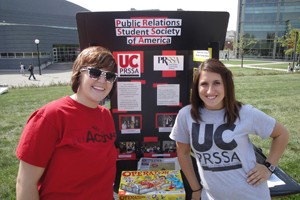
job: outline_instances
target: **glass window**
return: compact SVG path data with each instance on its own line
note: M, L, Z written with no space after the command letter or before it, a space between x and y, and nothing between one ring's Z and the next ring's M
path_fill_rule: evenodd
M33 53L24 53L24 57L29 58L29 57L33 57L32 54Z
M16 53L16 57L19 58L23 58L23 53Z
M1 58L7 58L8 57L7 53L1 53Z
M8 53L8 57L10 58L14 58L15 57L15 53Z

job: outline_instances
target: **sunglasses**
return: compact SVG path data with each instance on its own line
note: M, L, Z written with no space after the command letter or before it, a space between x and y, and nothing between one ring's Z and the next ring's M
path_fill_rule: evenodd
M80 70L80 72L84 71L88 71L88 74L91 79L98 80L101 78L99 77L104 77L106 81L106 82L110 83L114 83L116 81L118 74L114 73L115 72L104 71L98 68L92 67L85 67Z

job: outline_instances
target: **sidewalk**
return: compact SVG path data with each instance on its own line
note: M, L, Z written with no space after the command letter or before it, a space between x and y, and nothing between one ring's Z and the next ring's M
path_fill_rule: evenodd
M25 76L21 75L18 67L15 71L9 70L0 70L0 86L5 85L9 87L13 87L36 86L45 86L53 84L66 84L70 83L72 67L72 63L57 63L50 65L46 68L41 70L42 74L43 75L39 75L39 71L38 67L34 67L34 73L37 80L28 80L29 72L25 70L26 74ZM255 64L244 64L243 67L246 68L253 68L269 70L286 71L286 69L270 68L256 65L263 65L274 64L274 61L269 63ZM225 65L229 67L233 67L240 66L240 64L231 65L227 64Z
M0 84L1 86L6 85L9 87L15 87L36 86L45 86L53 84L66 84L70 83L71 76L72 66L73 63L56 63L51 65L46 68L41 70L41 75L39 75L39 71L38 67L34 67L34 74L36 78L36 80L30 79L32 80L28 80L29 74L29 73L26 68L25 71L25 76L20 74L19 68L13 71L14 70L0 70Z

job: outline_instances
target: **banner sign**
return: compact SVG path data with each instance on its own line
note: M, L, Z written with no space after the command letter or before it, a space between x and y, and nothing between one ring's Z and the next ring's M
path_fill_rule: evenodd
M77 13L76 17L81 49L85 48L92 45L102 45L114 51L135 50L157 50L157 48L164 50L180 49L183 50L207 50L211 42L219 44L218 48L223 49L227 28L229 17L229 12L223 12L186 11L121 11L119 12L83 12Z

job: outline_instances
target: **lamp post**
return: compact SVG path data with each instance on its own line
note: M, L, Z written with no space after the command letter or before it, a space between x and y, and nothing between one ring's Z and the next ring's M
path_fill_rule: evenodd
M228 53L227 60L229 60L230 51L229 53L230 45L230 41L228 41L227 44L228 44L227 47Z
M39 39L35 39L35 41L34 41L37 47L38 59L39 74L40 76L41 74L40 60L39 44L40 43Z

